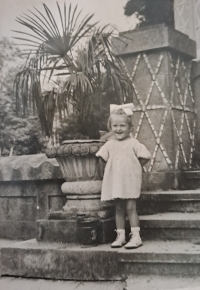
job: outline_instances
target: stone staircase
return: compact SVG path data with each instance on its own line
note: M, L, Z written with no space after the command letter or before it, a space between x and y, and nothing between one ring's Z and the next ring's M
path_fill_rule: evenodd
M191 241L200 240L200 190L198 189L196 190L174 191L160 192L144 193L141 198L138 207L141 214L140 216L141 234L144 241L158 240L163 241L175 241L180 240Z
M142 274L149 274L179 276L198 276L200 273L200 209L199 196L200 190L177 191L159 192L150 193L149 201L147 196L143 195L143 202L141 201L141 207L145 204L149 204L149 208L154 208L155 213L148 215L140 215L141 235L145 245L134 252L122 250L119 253L119 262L121 263L125 273L129 275L133 273L141 275Z
M62 228L64 232L59 243L56 236L49 223L48 236L53 235L50 242L40 235L40 242L33 240L18 242L11 246L2 248L1 251L2 275L18 276L40 278L64 279L71 280L120 280L125 278L130 275L145 275L149 274L179 276L183 277L188 276L192 277L200 275L200 189L197 190L154 192L143 193L138 204L138 210L140 214L141 234L143 241L143 246L134 250L127 250L123 248L117 249L110 248L110 244L102 244L95 247L90 247L82 246L76 243L63 243L62 240L70 232L66 230L69 222L68 220L57 221L53 220L54 225L54 229L62 223ZM69 231L73 232L74 229L72 225ZM46 221L38 221L40 225ZM112 221L109 230L113 227Z

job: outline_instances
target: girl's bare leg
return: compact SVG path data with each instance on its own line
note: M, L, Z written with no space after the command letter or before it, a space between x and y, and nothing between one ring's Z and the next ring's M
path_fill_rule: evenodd
M139 227L139 219L136 209L136 199L130 199L126 200L126 212L129 219L131 228L134 227Z
M115 206L116 212L115 216L116 224L116 228L119 229L125 229L125 212L126 214L125 204L124 200L118 199L116 199L115 202Z
M117 248L122 247L125 243L126 245L125 230L125 204L124 200L118 199L116 199L115 202L116 216L115 214L116 225L116 229L117 235L116 239L111 245L112 248Z

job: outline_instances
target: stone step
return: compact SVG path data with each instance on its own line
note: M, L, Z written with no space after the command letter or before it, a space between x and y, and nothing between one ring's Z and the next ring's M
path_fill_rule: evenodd
M182 173L181 184L181 189L192 189L190 190L200 188L200 170L191 171L193 170L189 171L186 171Z
M142 192L140 197L137 202L137 206L139 214L151 214L161 212L200 212L200 188L193 190L178 190L158 191L154 191ZM49 219L66 219L69 214L65 212L57 211L59 212L49 212ZM100 194L99 197L100 200ZM114 202L113 205L114 207Z
M36 224L36 237L37 241L41 242L45 242L47 241L51 242L72 243L79 243L78 234L80 230L79 226L77 224L77 219L63 219L61 220L38 220ZM110 243L114 240L116 236L115 229L115 221L113 217L109 219L100 219L98 224L98 228L96 229L98 242L100 244ZM93 229L91 227L91 232ZM88 232L86 228L87 234Z
M104 245L93 247L84 247L80 245L74 244L50 243L46 242L40 243L35 240L31 240L27 241L19 242L11 246L1 248L1 272L2 276L17 276L24 277L41 278L67 280L78 280L82 281L93 280L122 280L118 262L117 250L111 249L109 245Z
M152 214L160 212L200 212L200 188L195 190L178 190L158 191L154 191L142 192L140 197L137 202L137 207L139 214ZM49 212L49 219L65 219L69 216L73 216L73 213L70 214L64 211L60 211L56 212ZM113 214L112 211L111 209L111 214ZM100 200L100 194L99 197ZM114 202L113 205L114 208ZM97 209L96 210L97 213Z
M193 239L200 238L200 213L176 213L159 213L152 215L141 215L140 218L141 235L143 240L189 240ZM37 220L37 240L42 242L46 241L68 243L78 243L78 232L80 229L77 224L76 219L63 219L61 220ZM99 219L98 230L98 242L101 244L110 243L114 240L116 235L114 231L115 229L115 221L113 217L109 219ZM130 228L129 221L127 220L126 224L127 232L127 239Z
M200 189L195 189L197 190L176 190L160 191L146 192L142 192L140 199L138 201L137 206L139 214L150 214L166 212L200 212Z
M121 280L131 274L138 275L158 275L190 277L198 277L200 274L200 244L187 241L148 241L144 242L142 247L134 250L127 250L123 248L117 249L112 249L108 244L95 247L85 247L75 244L47 243L40 243L33 240L23 242L19 242L9 246L1 248L1 274L8 276L39 278L45 278L69 280L79 280L84 281L91 280Z
M143 240L191 240L200 239L200 213L161 213L157 214L144 216L140 216L141 235Z
M31 202L26 201L26 207L23 202L19 202L16 211L16 197L14 196L7 200L2 197L3 203L1 200L0 207L0 238L21 239L25 240L37 237L36 236L36 226L35 219L37 219L36 211L36 197L34 197L35 202L29 201ZM166 191L142 192L141 196L138 202L138 211L140 215L160 213L169 212L200 212L200 189L195 190L185 190L177 191L179 190ZM49 212L52 219L56 219L53 211L50 205L53 201L48 202L46 198L43 200L44 196L42 193L43 206L41 206L40 211L45 213L38 216L41 218L47 218ZM56 210L61 211L62 209L63 202L59 202L57 206L56 205ZM60 215L60 219L66 219L66 217ZM29 211L33 212L30 219ZM23 207L24 210L19 211ZM21 213L18 216L17 212ZM108 240L103 242L110 242ZM47 220L46 224L49 222ZM21 192L21 188L19 191ZM27 206L30 205L31 207Z
M118 261L121 265L123 271L127 276L134 273L134 275L144 275L148 274L169 276L190 277L198 277L200 274L200 242L178 241L145 241L143 246L135 250L129 250L121 249L118 253Z
M35 221L30 221L24 220L26 221L10 220L0 220L0 238L6 239L25 240L35 238L36 234L36 225Z

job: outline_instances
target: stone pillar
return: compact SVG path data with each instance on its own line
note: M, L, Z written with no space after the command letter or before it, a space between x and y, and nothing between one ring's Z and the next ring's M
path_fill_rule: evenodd
M175 29L176 29L188 35L192 39L196 41L197 55L197 59L193 62L192 67L192 83L194 95L195 103L195 107L198 113L200 110L200 53L200 0L174 0L174 9ZM200 163L200 121L199 114L197 114L196 134L195 149L195 154L196 164L199 165Z
M188 36L164 25L156 25L122 33L112 41L113 53L121 59L125 70L132 82L134 87L133 103L135 106L135 112L133 118L135 137L145 144L152 154L152 159L144 169L147 172L169 172L191 168L194 149L194 140L196 120L196 114L195 105L191 83L191 65L192 61L196 56L196 50L195 41L191 40Z
M192 65L192 83L194 95L195 103L195 107L198 113L197 114L196 126L195 145L195 163L199 168L200 164L200 118L199 114L200 110L200 61L194 61Z

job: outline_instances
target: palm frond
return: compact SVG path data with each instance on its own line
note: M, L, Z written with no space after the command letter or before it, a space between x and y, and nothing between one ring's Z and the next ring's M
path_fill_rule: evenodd
M84 17L79 26L75 28L75 26L80 15L80 11L77 15L77 7L76 5L73 11L70 3L68 10L68 20L66 18L66 6L64 3L64 21L62 14L61 9L58 3L57 4L58 11L62 29L62 36L58 27L57 22L55 18L50 10L47 5L43 4L45 15L35 8L37 14L31 11L29 11L31 15L27 15L16 18L18 22L34 32L34 34L25 34L36 38L41 41L40 45L43 44L43 52L55 55L59 55L61 58L65 56L81 38L85 36L96 24L88 25L94 14ZM24 38L24 40L28 42L32 42L36 43L35 40L31 39ZM16 33L24 33L22 32L16 31ZM66 26L66 21L68 21L67 27Z
M55 2L57 3L57 6L59 13L62 26L63 36L66 34L66 30L64 24L62 15L60 7L58 3L59 2Z

